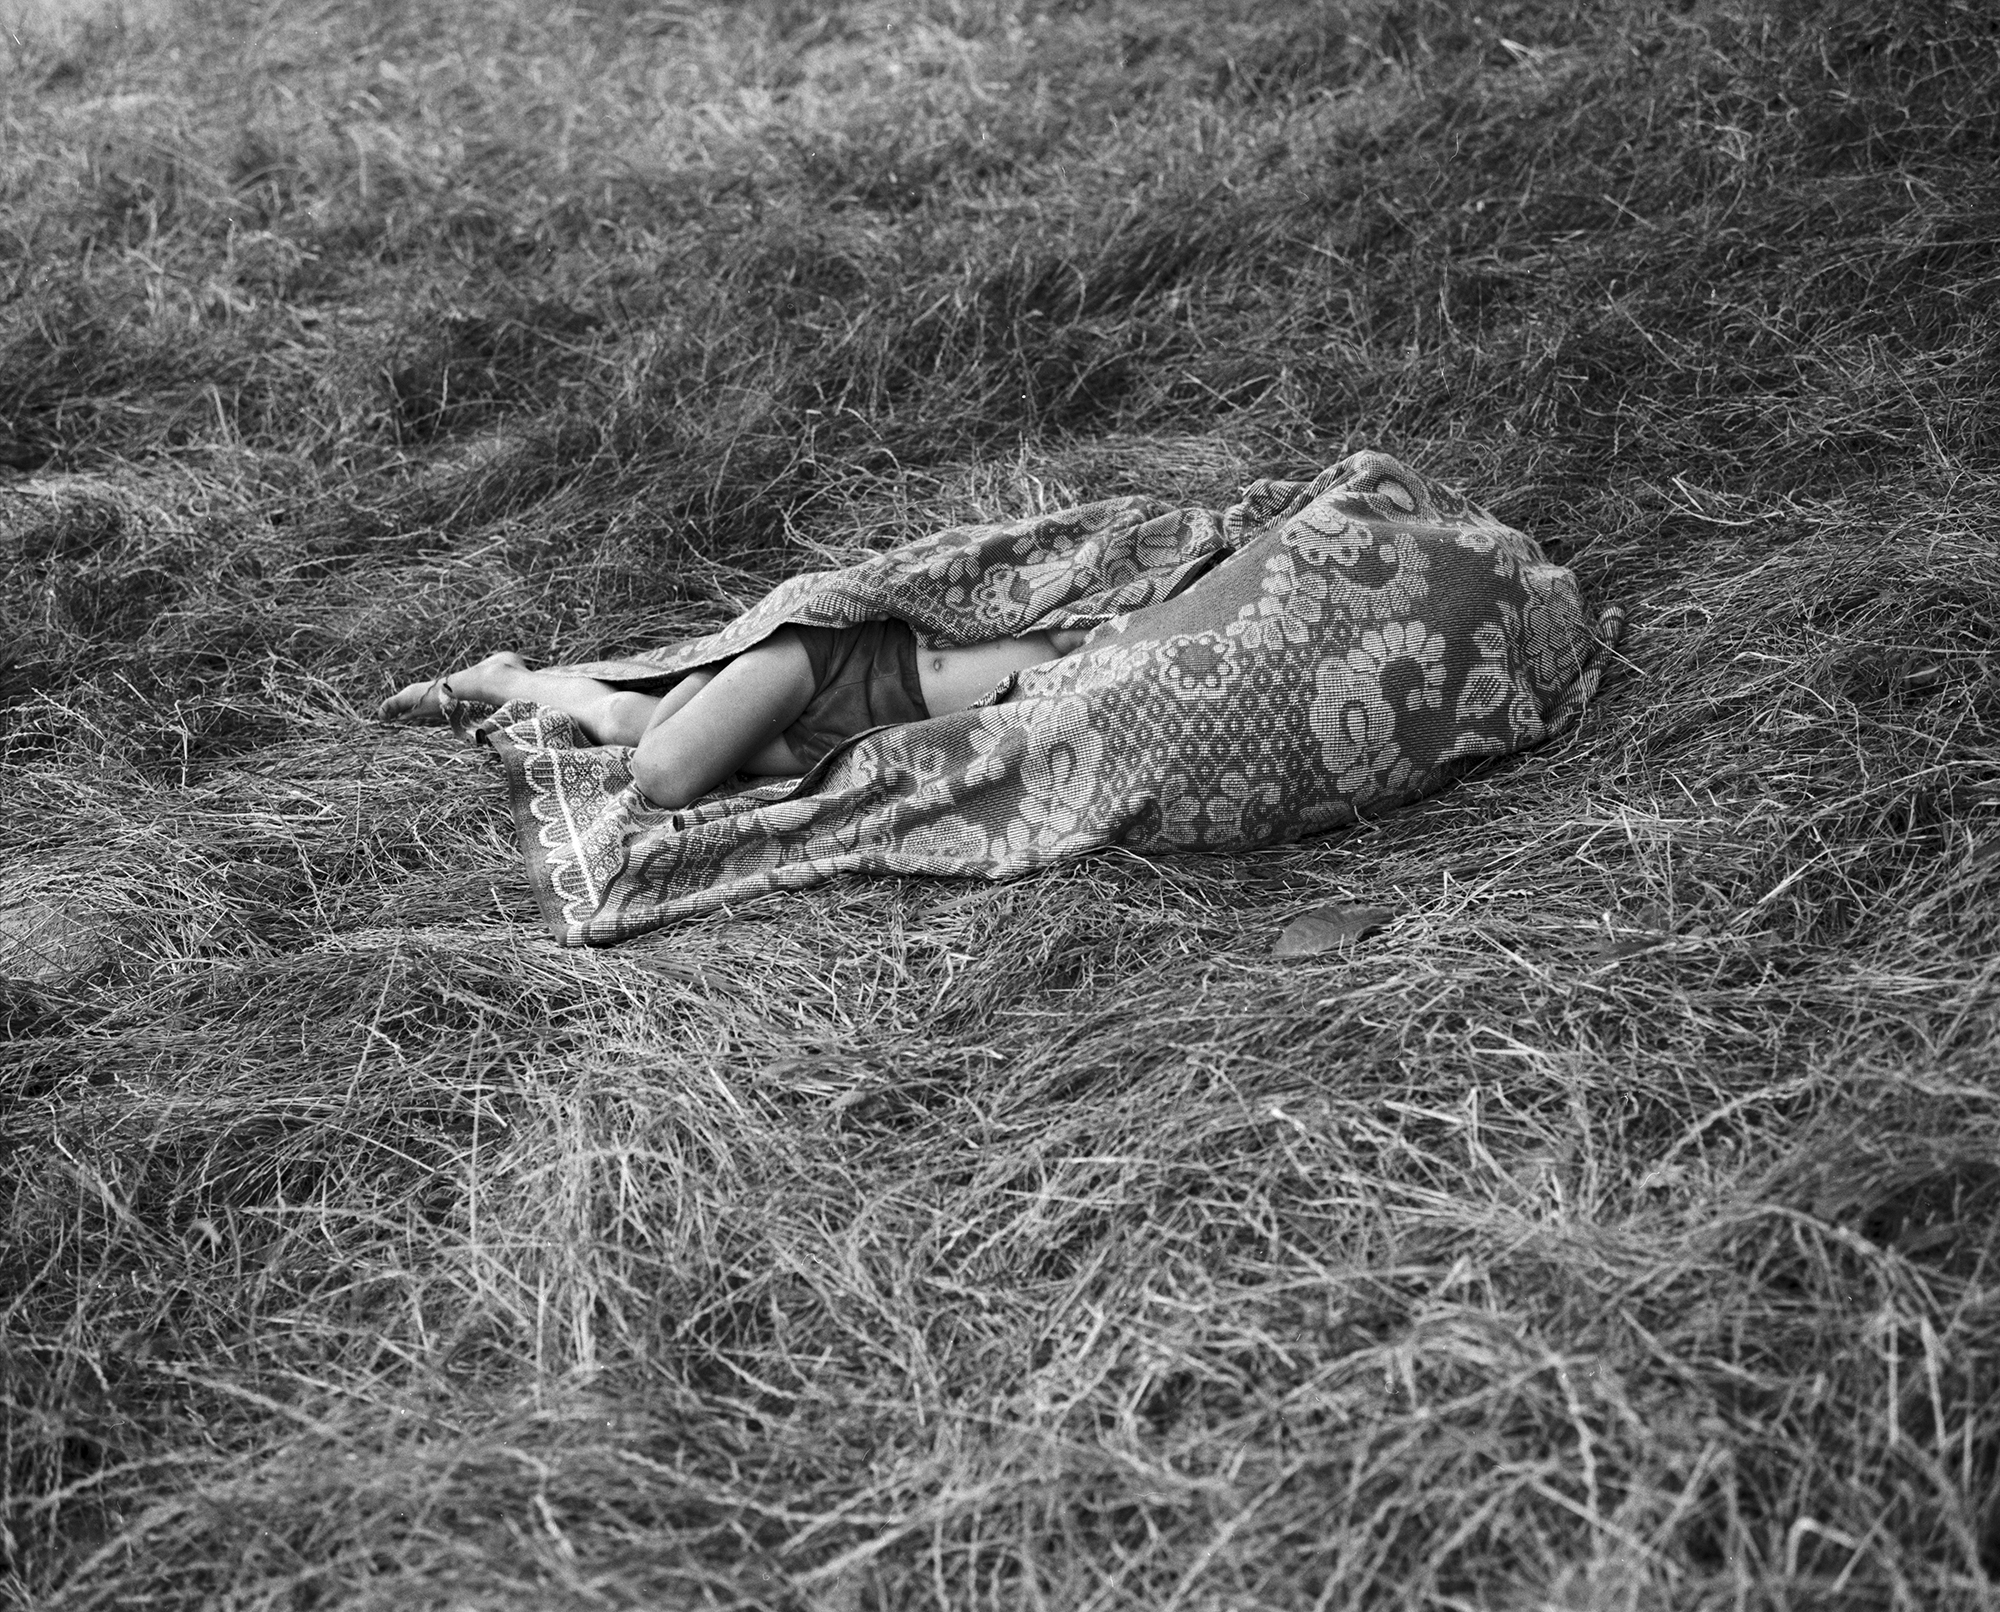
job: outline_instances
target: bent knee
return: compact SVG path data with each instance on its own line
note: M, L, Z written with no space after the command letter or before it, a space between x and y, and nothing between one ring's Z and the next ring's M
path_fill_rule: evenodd
M631 766L633 782L649 803L663 810L679 810L693 803L703 792L671 758L650 754L643 745L633 756Z
M641 741L655 709L660 702L657 697L629 690L617 690L607 696L602 707L600 743L636 745Z

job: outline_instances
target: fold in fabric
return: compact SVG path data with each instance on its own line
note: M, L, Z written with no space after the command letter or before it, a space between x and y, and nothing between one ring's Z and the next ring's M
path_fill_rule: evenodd
M1017 674L977 708L861 735L836 748L810 772L674 811L653 808L632 785L629 748L592 746L570 717L519 703L501 708L479 727L502 760L533 890L554 936L565 945L610 944L684 918L849 874L924 874L1003 879L1112 845L1136 852L1235 851L1329 831L1435 791L1473 760L1531 747L1572 723L1596 690L1598 647L1575 578L1522 533L1387 456L1362 452L1306 482L1257 481L1224 513L1137 498L1111 500L1014 523L956 527L846 568L792 577L721 631L627 659L560 668L624 686L653 689L756 644L786 622L833 625L898 616L929 645L964 645L1051 628L1095 628L1079 651Z

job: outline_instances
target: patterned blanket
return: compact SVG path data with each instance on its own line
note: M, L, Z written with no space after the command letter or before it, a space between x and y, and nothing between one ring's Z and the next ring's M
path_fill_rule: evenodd
M960 645L1049 628L1095 628L1074 654L1014 675L977 708L863 735L836 748L812 772L671 811L653 808L631 784L629 749L592 746L568 716L515 703L479 725L502 762L540 910L563 944L609 944L691 915L855 872L1007 877L1115 844L1139 852L1243 849L1331 830L1438 789L1472 760L1531 746L1572 722L1596 687L1595 642L1575 580L1521 533L1384 455L1363 452L1305 482L1258 480L1224 513L1126 497L1008 524L957 527L842 569L792 577L720 632L628 659L562 668L647 690L755 644L785 622L831 625L900 616L930 645Z

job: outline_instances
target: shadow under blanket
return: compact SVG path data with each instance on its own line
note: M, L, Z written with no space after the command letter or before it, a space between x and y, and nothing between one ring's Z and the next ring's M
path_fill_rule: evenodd
M962 645L1051 628L1096 628L1078 651L1010 677L982 706L909 725L877 729L840 745L803 778L777 780L676 811L653 808L631 783L629 748L593 746L569 716L516 702L479 724L502 760L535 895L556 938L567 945L613 943L678 919L855 872L1007 877L1111 845L1143 853L1245 849L1334 829L1437 789L1472 760L1529 747L1572 723L1596 687L1596 644L1574 576L1489 513L1383 455L1362 452L1307 482L1260 480L1222 514L1134 496L1013 522L953 528L841 569L792 577L720 632L625 659L558 668L649 691L756 644L786 622L827 625L900 617L929 645Z

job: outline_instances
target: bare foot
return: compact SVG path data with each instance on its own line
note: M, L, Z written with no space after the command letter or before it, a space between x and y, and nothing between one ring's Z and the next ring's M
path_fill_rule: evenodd
M494 704L506 703L500 690L508 674L527 670L525 661L513 651L499 651L462 670L428 681L413 683L386 699L378 709L378 718L385 721L402 720L420 724L436 724L444 721L443 696L448 692L452 698Z

